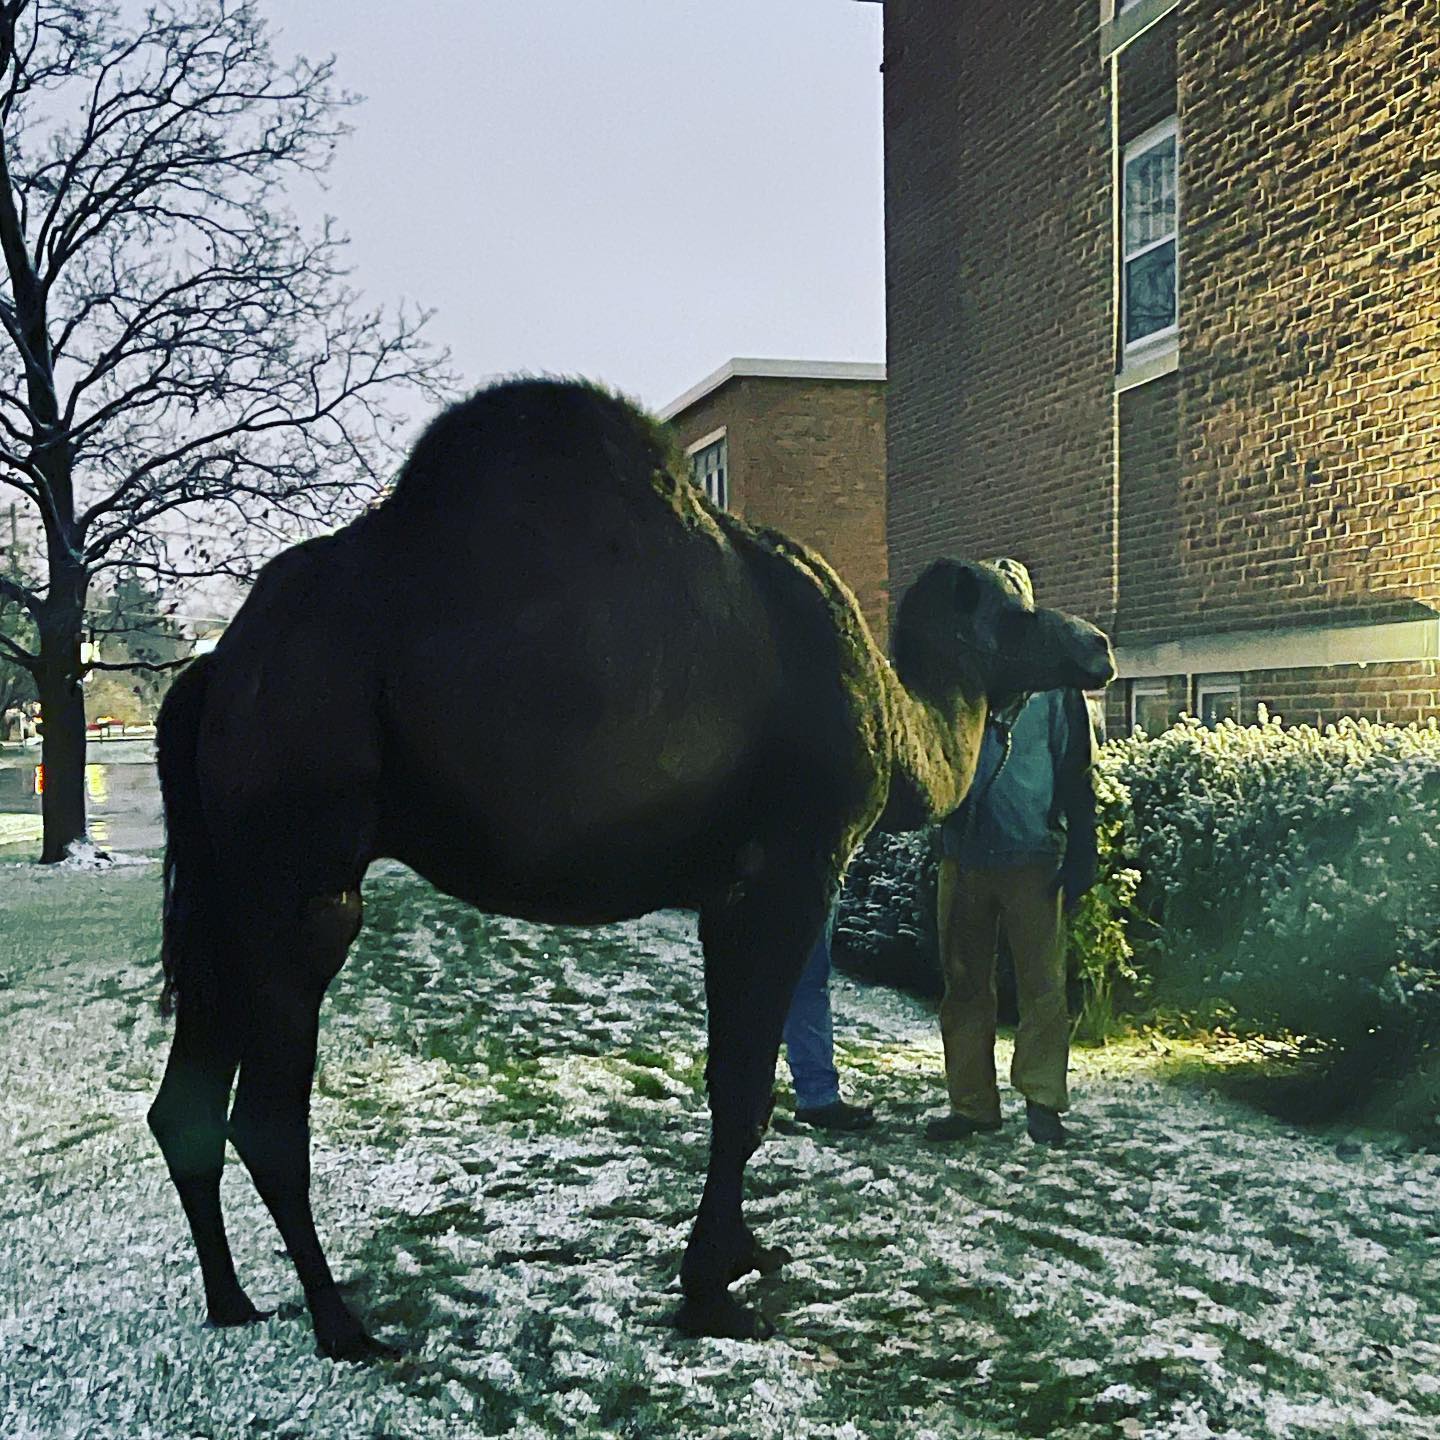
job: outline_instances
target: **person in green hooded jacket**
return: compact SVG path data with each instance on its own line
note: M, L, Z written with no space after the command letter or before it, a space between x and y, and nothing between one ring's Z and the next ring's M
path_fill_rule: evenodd
M1070 1027L1066 994L1065 917L1096 880L1095 797L1091 777L1096 745L1087 702L1080 690L1054 690L1028 695L988 723L975 777L965 802L942 824L936 918L945 988L940 1013L950 1111L925 1127L930 1140L955 1140L1001 1128L1001 1110L995 1067L997 937L1002 927L1014 962L1020 1012L1010 1082L1027 1100L1027 1131L1038 1144L1062 1145L1067 1137L1061 1115L1069 1106L1067 1080ZM1007 559L991 562L1028 603L1033 603L1029 574L1019 562Z

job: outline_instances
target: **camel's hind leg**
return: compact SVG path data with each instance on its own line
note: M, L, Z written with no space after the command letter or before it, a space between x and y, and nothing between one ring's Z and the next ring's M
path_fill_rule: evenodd
M320 1003L360 926L361 906L358 888L311 897L299 903L298 924L266 953L254 988L229 1134L280 1232L301 1281L321 1352L333 1358L355 1359L385 1351L371 1339L339 1294L318 1237L310 1201L309 1106L315 1064Z
M239 1042L233 1017L222 1016L206 994L182 990L177 1001L175 1034L163 1081L147 1118L161 1148L192 1231L201 1268L209 1321L220 1326L237 1325L262 1318L238 1283L221 1210L220 1185L224 1159L226 1111L239 1056Z
M775 1069L784 1021L797 979L826 917L826 888L817 865L747 882L742 893L701 912L701 934L704 949L710 1048L706 1071L712 1117L711 1156L704 1192L680 1273L685 1299L678 1322L689 1333L748 1338L766 1336L771 1328L763 1316L742 1306L728 1294L728 1285L751 1270L772 1268L782 1256L760 1250L743 1219L742 1202L744 1167L758 1145L772 1109Z

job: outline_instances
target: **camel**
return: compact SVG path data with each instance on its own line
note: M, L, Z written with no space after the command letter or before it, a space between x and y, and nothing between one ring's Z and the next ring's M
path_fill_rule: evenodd
M167 828L162 958L175 1029L165 1075L148 1117L194 1235L210 1323L228 1327L261 1318L237 1279L218 1197L227 1136L245 1164L295 1263L321 1354L345 1360L386 1353L336 1291L309 1200L309 1107L321 1001L362 924L362 880L371 861L393 856L443 891L485 911L542 923L598 925L673 907L698 911L708 1013L709 1168L681 1269L680 1327L691 1334L763 1337L770 1323L728 1292L734 1280L786 1258L760 1245L742 1217L743 1173L769 1119L778 1046L792 988L856 848L875 823L914 828L955 808L969 786L988 709L1030 689L1107 684L1115 670L1106 636L1083 620L1022 605L993 566L940 559L915 580L897 608L892 664L880 654L848 589L814 551L717 510L689 480L671 433L622 398L578 381L515 380L487 388L441 414L418 441L386 498L342 530L292 547L268 565L216 649L181 673L159 716L158 757Z

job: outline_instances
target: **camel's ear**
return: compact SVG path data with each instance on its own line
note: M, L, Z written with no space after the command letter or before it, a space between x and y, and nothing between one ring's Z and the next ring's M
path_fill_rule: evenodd
M957 569L955 576L954 601L958 609L966 613L972 612L978 608L981 598L981 587L978 577L972 569L962 566Z

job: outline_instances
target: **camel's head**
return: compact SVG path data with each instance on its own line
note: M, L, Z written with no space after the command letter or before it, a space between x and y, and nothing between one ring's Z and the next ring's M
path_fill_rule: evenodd
M943 558L932 563L906 592L896 614L893 648L896 671L906 687L937 699L951 693L987 697L992 712L1007 706L1022 694L1057 688L1101 688L1116 677L1115 661L1107 636L1092 624L1060 611L1035 609L1025 569L1014 561L966 562Z

